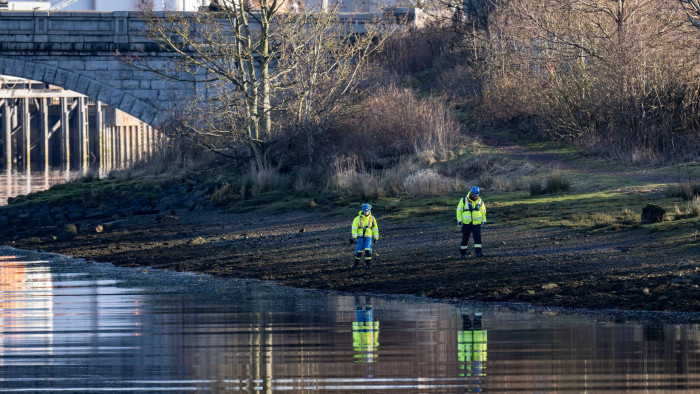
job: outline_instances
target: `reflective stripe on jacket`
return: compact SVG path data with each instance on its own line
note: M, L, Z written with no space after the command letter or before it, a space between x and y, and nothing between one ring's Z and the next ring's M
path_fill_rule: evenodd
M372 215L366 216L359 212L359 215L353 220L352 227L352 234L353 238L362 237L373 237L374 239L378 239L378 227L376 219Z
M482 222L486 223L486 210L485 205L479 197L473 202L468 199L472 192L469 192L466 197L461 198L456 211L457 220L462 222L464 224L481 224Z

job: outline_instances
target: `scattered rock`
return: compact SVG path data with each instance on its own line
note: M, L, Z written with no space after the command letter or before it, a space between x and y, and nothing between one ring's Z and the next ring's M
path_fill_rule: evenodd
M36 244L37 243L41 243L41 239L38 237L29 237L31 238L27 238L26 241L28 243L32 243Z
M645 224L646 223L655 223L660 222L666 219L666 213L665 209L658 205L654 204L647 204L642 210L641 219L641 223Z
M554 283L550 283L545 285L544 286L543 284L542 289L547 290L553 290L559 287L558 286L558 285Z
M104 231L104 227L101 225L97 225L95 228L95 232L98 233L102 233Z
M58 238L63 241L69 240L67 241L69 241L73 239L77 236L78 230L77 232L77 227L73 224L67 224L66 226L65 224L63 231L59 236Z
M208 242L208 241L201 237L197 237L188 241L187 242L188 245L198 245L207 244Z
M179 218L176 216L170 215L166 215L168 216L165 216L160 219L160 223L163 225L174 225L179 223Z
M115 221L106 222L99 225L101 226L103 231L108 231L116 229L121 227L124 222L125 224L125 220L113 220Z

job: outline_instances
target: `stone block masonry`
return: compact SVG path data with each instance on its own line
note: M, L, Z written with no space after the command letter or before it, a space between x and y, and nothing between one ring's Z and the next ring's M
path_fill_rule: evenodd
M144 25L141 12L97 12L1 11L0 16L0 75L7 75L35 80L62 87L93 98L97 98L109 105L135 116L151 126L157 126L165 120L167 114L185 98L195 93L197 86L191 82L160 79L153 73L136 69L122 61L120 56L145 56L144 50L150 50L145 57L145 64L158 67L168 61L168 53L158 50L143 30ZM177 101L166 100L177 96Z

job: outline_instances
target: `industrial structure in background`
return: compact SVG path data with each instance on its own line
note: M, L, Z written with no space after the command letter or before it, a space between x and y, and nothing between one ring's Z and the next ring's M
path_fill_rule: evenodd
M35 1L9 0L0 0L0 10L28 11L39 10L51 10L56 11L60 10L71 11L138 11L140 0L71 0ZM154 0L154 10L185 11L196 11L201 7L209 4L209 0Z
M86 10L103 11L138 11L140 0L61 0L57 1L55 0L51 2L51 10L82 11ZM154 0L153 3L155 11L165 10L172 11L196 11L201 7L209 4L209 0Z

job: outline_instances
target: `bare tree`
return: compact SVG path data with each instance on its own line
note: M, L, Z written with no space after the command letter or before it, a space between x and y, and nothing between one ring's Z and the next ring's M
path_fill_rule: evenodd
M700 0L679 0L689 19L694 26L700 28Z
M378 32L369 27L365 35L356 34L351 26L341 23L335 6L327 9L299 7L287 11L284 0L259 0L254 3L236 0L219 0L215 6L193 13L157 12L147 3L143 4L150 37L162 48L173 53L172 62L154 71L167 78L187 79L198 82L198 94L189 99L179 115L180 130L187 137L208 148L219 152L241 145L246 145L257 168L266 168L271 164L270 146L286 128L276 123L289 108L290 101L298 104L297 119L311 142L315 133L322 132L333 116L328 114L335 108L334 103L351 93L359 73L378 41ZM317 120L312 127L311 119L315 113Z
M368 25L363 35L348 35L345 26L339 21L337 12L332 9L328 12L313 12L304 18L305 22L300 21L299 25L311 25L308 31L296 45L303 45L304 51L288 51L292 56L288 61L296 66L295 72L288 74L290 99L288 109L291 116L290 123L295 133L302 132L305 137L309 164L313 164L315 137L333 127L338 118L352 113L353 108L365 94L372 85L372 69L371 58L378 52L393 29L384 29L381 35L376 26ZM332 8L338 8L341 3L336 3Z

